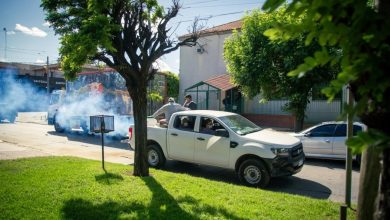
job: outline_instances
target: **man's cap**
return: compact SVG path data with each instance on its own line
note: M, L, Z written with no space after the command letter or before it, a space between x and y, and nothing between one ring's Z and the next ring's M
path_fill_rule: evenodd
M174 102L175 101L173 97L170 97L168 100L168 102Z

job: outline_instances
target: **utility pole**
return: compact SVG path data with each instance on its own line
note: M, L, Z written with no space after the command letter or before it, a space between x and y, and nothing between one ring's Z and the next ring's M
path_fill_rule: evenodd
M47 56L47 93L49 96L50 92L50 76L49 61L49 56Z
M340 220L346 220L347 218L347 212L348 208L351 208L351 199L352 177L352 153L351 149L347 146L346 164L345 168L346 172L345 194L345 203L340 206ZM347 139L351 138L353 135L353 121L352 123L353 118L352 115L349 111L347 114ZM348 85L347 88L347 106L350 108L353 104L353 99L350 85Z
M347 155L345 159L345 202L344 204L340 206L340 219L343 220L347 219L347 212L348 208L351 208L351 201L352 179L352 151L347 145ZM353 121L352 115L349 111L347 114L347 139L351 138L353 135L353 124L352 119ZM349 106L353 105L353 99L350 85L348 85L347 88L347 105Z
M7 30L4 26L3 30L5 35L5 43L4 56L5 62L7 59L7 52L6 54L7 50Z
M346 190L345 203L350 209L351 205L351 189L352 183L351 179L352 173L352 153L351 149L347 146L346 165ZM347 115L347 139L350 139L353 135L353 121L352 114L349 112ZM347 102L348 106L351 108L353 104L353 99L351 90L351 86L349 85L347 89L348 93Z

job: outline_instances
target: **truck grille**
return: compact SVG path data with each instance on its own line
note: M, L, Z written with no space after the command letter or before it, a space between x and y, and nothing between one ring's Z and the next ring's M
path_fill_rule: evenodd
M292 148L291 152L291 156L294 157L298 156L303 153L303 149L302 144L301 142L300 144Z

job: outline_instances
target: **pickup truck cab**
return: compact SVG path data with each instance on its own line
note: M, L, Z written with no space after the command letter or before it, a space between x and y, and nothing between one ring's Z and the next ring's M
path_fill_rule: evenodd
M147 158L148 164L152 167L158 168L164 165L166 159L177 160L187 162L213 166L235 170L238 175L239 179L247 185L252 186L265 187L269 182L272 177L285 176L292 175L300 171L304 163L304 154L300 140L290 135L270 129L263 129L240 115L231 112L203 110L177 112L172 115L167 128L160 127L155 119L148 120L147 137ZM135 148L133 135L136 135L136 131L130 134L130 147ZM128 131L133 131L132 126Z

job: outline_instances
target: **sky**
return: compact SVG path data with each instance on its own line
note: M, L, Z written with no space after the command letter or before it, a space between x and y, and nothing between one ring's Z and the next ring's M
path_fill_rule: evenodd
M0 0L0 61L7 62L19 62L31 64L45 64L48 56L50 64L57 63L59 56L60 40L60 36L56 35L45 20L45 13L40 6L40 0ZM188 33L188 29L195 17L201 18L204 26L208 28L241 19L247 13L254 9L260 8L264 0L181 0L182 7L177 17L171 20L170 25L175 32L171 36L175 38ZM175 73L179 73L179 64L180 62L179 49L161 58L159 64L160 68L164 70L169 70ZM171 0L158 0L159 3L165 7L171 6Z

